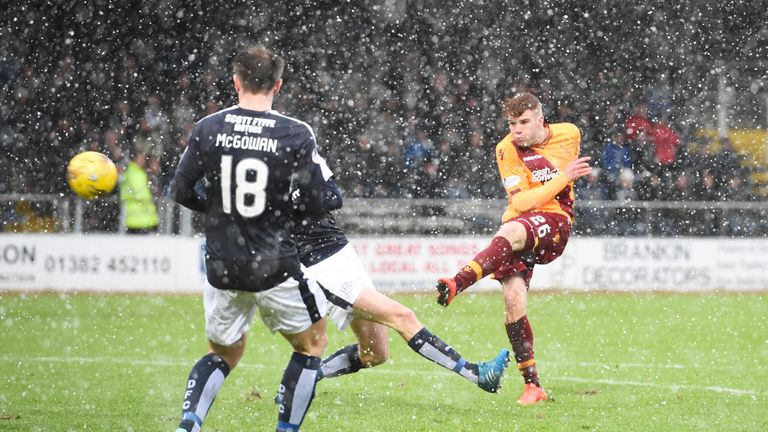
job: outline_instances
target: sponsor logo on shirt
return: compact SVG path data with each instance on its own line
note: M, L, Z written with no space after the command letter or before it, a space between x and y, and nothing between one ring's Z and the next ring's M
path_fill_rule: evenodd
M522 159L525 162L538 159L541 159L543 156L539 154L534 154L536 155L527 156Z
M505 188L509 188L514 186L520 183L521 179L519 176L512 176L505 178L503 181Z
M548 181L555 177L559 174L559 169L556 168L553 170L548 167L543 168L532 171L532 176L534 180L543 183Z

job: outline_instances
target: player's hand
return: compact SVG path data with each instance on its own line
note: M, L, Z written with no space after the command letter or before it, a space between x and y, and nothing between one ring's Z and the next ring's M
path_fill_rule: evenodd
M592 157L582 157L572 161L567 165L565 169L565 173L569 180L572 182L578 179L591 173L593 168L587 163Z

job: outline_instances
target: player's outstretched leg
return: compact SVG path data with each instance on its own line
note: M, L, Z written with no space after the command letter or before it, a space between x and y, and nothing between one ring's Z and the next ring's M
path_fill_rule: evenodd
M481 379L478 364L468 362L455 350L438 337L427 330L418 319L412 310L379 292L372 289L363 289L353 307L353 312L356 317L376 322L396 330L412 349L423 357L452 371L479 386L485 390L495 392L500 386L500 381L509 362L498 359L508 359L508 350L504 349L495 360L484 363L485 376Z
M438 337L429 332L426 328L422 328L415 336L408 341L408 345L416 352L427 359L436 363L458 374L479 386L483 390L494 393L501 389L501 379L509 363L509 353L508 349L502 349L495 359L477 364L468 362L455 350Z
M449 305L458 294L482 278L492 273L503 265L509 258L513 252L512 244L505 235L500 235L507 232L507 231L517 233L518 229L517 225L522 225L517 222L510 222L502 226L496 237L493 238L487 248L480 252L452 278L443 278L438 281L436 289L438 293L437 298L437 303L443 306Z
M505 349L502 349L495 359L487 362L482 362L478 364L478 386L484 390L493 393L497 392L501 387L501 378L509 363L509 350Z

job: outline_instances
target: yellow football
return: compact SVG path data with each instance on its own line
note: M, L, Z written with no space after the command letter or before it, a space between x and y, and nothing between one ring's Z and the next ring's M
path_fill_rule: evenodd
M117 169L114 163L105 155L101 153L92 151L85 151L74 156L69 162L67 169L67 181L70 187L77 195L86 200L92 200L109 193L115 188L118 177Z

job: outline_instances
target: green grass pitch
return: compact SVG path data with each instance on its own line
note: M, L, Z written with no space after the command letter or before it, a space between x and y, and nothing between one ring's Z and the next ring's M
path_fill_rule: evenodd
M390 332L391 361L378 368L320 382L302 431L768 431L768 296L761 294L659 294L532 294L528 304L540 374L552 400L533 407L519 407L515 403L523 382L513 367L505 377L500 394L488 394L413 353L395 332ZM177 424L185 381L190 367L206 350L201 298L195 296L91 295L5 295L0 296L0 431L173 431ZM229 376L205 423L204 431L274 431L277 410L272 400L291 349L280 337L266 333L258 319L250 333L249 346L240 366ZM415 310L422 322L473 361L489 359L508 344L504 330L501 294L497 294L462 295L448 309L441 309L429 295L400 295L395 297ZM353 340L351 333L341 333L331 330L328 353Z

